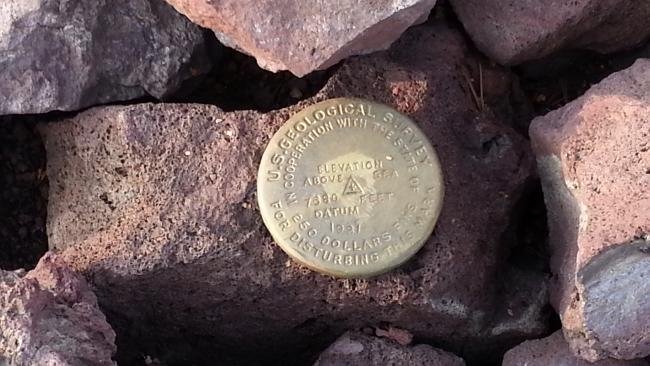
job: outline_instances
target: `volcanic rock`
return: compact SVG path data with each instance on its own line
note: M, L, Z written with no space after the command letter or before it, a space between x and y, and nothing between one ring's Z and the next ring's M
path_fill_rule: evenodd
M571 351L560 330L548 337L543 339L527 341L510 350L505 354L502 366L648 366L648 362L641 360L632 360L628 361L624 360L607 359L593 363L585 361L576 357Z
M549 215L550 241L553 251L551 267L557 279L552 285L552 300L562 319L566 338L574 351L583 359L594 361L605 358L631 359L644 357L650 354L650 245L650 230L650 60L639 60L630 68L612 75L593 87L582 97L561 108L533 121L530 130L531 140L536 154Z
M501 64L514 65L530 60L541 58L561 49L584 49L607 53L632 47L639 44L650 36L648 21L650 17L650 3L646 1L606 0L583 0L559 2L551 0L449 0L463 25L480 50Z
M327 0L223 0L216 1L195 0L166 0L179 11L201 26L212 29L223 44L254 56L261 67L272 71L287 70L301 77L315 70L325 69L350 56L364 54L388 48L408 27L425 19L437 0L378 0L371 3L352 0L339 0L334 3Z
M0 271L0 364L11 366L53 365L60 366L93 366L116 365L110 358L115 352L115 334L98 307L96 298L83 278L71 270L61 258L48 252L34 270L24 275L19 272Z
M148 104L94 108L66 121L41 125L47 151L50 188L48 215L49 244L95 284L101 303L126 324L124 328L147 327L162 340L193 336L223 346L223 352L241 352L241 356L279 355L290 350L293 357L309 344L328 344L346 330L383 321L454 349L472 350L466 342L509 348L526 337L539 337L547 330L540 310L546 302L544 278L532 276L528 284L515 284L531 295L500 316L494 313L510 300L497 294L505 282L496 280L507 252L501 238L509 223L509 215L532 169L532 157L523 138L485 109L481 113L461 73L467 62L479 62L466 47L461 34L441 24L416 27L405 34L389 51L346 61L316 96L286 109L264 113L249 111L224 112L215 106L190 104ZM272 134L288 117L311 103L335 97L360 97L388 104L413 118L432 142L441 160L447 195L434 233L416 256L403 267L376 278L357 280L336 279L315 273L294 263L272 240L263 225L256 203L256 176L260 157ZM495 71L484 75L503 76L504 71ZM499 84L486 80L484 86Z
M421 366L465 366L464 360L450 353L436 349L428 345L402 346L389 340L375 337L356 332L346 332L320 355L314 366L363 366L386 365Z
M75 0L68 1L54 0L4 0L0 6L0 114L21 114L42 113L55 110L70 111L97 104L128 100L148 95L163 98L178 89L183 81L208 70L208 62L201 30L162 0L99 0L95 1Z

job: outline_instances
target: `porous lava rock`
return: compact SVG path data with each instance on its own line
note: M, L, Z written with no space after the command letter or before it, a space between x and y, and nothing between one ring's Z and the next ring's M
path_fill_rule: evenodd
M579 356L590 361L606 358L631 359L644 357L650 354L650 244L648 236L650 232L650 60L640 59L630 68L612 75L593 87L582 97L555 111L534 120L530 128L531 139L536 154L549 216L550 240L553 252L551 265L555 276L552 286L552 301L561 316L567 340Z
M35 269L26 274L19 271L0 271L0 364L10 366L27 366L42 365L65 366L110 366L116 364L110 359L116 350L115 343L115 334L98 308L97 299L82 276L73 272L63 259L51 253L47 253L40 261Z
M544 276L498 277L507 252L502 237L510 223L509 216L532 169L533 158L523 138L487 111L480 112L461 72L468 62L479 62L468 50L460 33L442 24L415 27L406 33L389 51L347 60L317 95L294 106L266 113L247 111L224 112L215 106L190 104L147 104L94 108L65 121L41 125L47 151L50 188L48 215L49 244L95 284L100 302L132 330L136 327L149 327L160 339L187 338L212 339L211 348L222 346L224 352L240 352L245 357L291 353L293 358L315 341L326 345L346 330L383 321L466 353L482 342L490 347L511 347L526 337L539 337L547 330L542 308L547 303ZM337 279L312 272L292 262L271 239L262 222L256 200L257 166L271 135L293 114L314 102L336 97L359 97L389 104L414 119L432 142L441 160L447 195L436 229L419 253L403 267L373 279ZM505 72L486 68L485 95L492 95ZM507 289L521 288L525 298Z
M479 49L493 59L502 64L512 65L543 57L564 49L584 49L607 53L632 47L641 43L650 36L648 21L650 17L650 3L645 1L609 0L585 0L567 1L541 0L449 0L463 25Z
M92 105L132 99L150 95L161 99L177 90L184 80L207 71L209 63L205 49L202 30L161 0L99 0L95 1L77 0L3 0L0 6L0 114L23 114L42 113L56 110L67 111L76 110Z
M386 365L421 366L464 366L465 362L456 355L423 344L411 346L400 345L388 339L375 337L358 332L346 332L324 351L313 366L363 366Z
M301 77L315 70L325 69L350 56L386 49L411 25L426 19L437 0L379 0L371 2L362 2L354 0L341 0L334 2L322 0L166 0L198 25L212 29L221 43L256 57L259 66L272 71L287 70Z
M604 366L646 366L650 365L649 363L643 360L623 360L607 359L593 363L577 358L571 351L563 336L562 331L557 331L550 336L542 339L527 341L510 350L505 354L502 366Z

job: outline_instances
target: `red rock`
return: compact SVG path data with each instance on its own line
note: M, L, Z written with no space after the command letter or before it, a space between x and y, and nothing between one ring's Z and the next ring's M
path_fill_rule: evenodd
M499 63L511 65L546 56L556 51L567 49L586 49L606 53L632 47L641 43L650 35L648 20L650 16L650 3L645 1L609 0L583 0L559 2L552 0L449 0L463 25L480 50Z
M533 121L529 132L536 154L549 215L550 241L553 248L552 269L556 277L553 287L552 301L561 316L567 340L580 357L592 361L609 357L624 359L642 358L650 354L650 246L648 239L650 231L650 60L640 60L630 68L612 75L590 90L582 97L555 111Z
M510 350L505 354L502 366L648 366L648 362L641 360L633 360L629 361L608 359L592 363L577 358L571 351L560 330L548 337L543 339L527 341Z
M96 298L83 278L71 270L63 260L49 252L41 260L35 269L23 277L17 272L0 271L0 364L15 366L49 365L58 366L91 366L116 365L110 358L115 352L115 334L108 324L98 307Z
M320 355L314 366L364 366L387 365L420 366L464 366L465 362L460 358L450 353L423 344L412 346L403 346L385 339L378 338L355 332L346 332Z
M214 106L181 104L148 104L94 108L65 121L41 127L47 151L50 188L48 213L49 243L95 284L102 304L126 323L129 335L135 324L164 339L177 339L180 335L219 340L225 352L239 352L242 356L278 355L289 349L294 354L311 342L327 342L348 329L385 322L458 349L481 343L488 349L512 346L526 337L540 336L546 329L541 313L546 302L544 278L523 276L513 296L525 296L508 313L496 311L511 300L496 294L501 286L511 286L511 282L496 280L503 260L502 235L509 223L508 217L532 168L532 159L524 139L489 112L479 113L459 71L465 62L476 62L459 33L439 24L413 28L388 52L347 60L316 96L289 108L264 114L250 111L224 112ZM255 196L258 161L271 135L292 114L315 101L342 96L360 97L386 103L411 116L431 139L442 162L447 197L435 231L421 251L404 267L374 279L340 280L314 273L292 262L272 240L261 222Z
M195 0L166 0L170 4L197 24L212 29L223 44L254 56L261 67L272 71L289 70L297 76L303 76L315 70L325 69L350 56L368 53L388 48L408 27L425 19L437 0L380 0L370 3L351 0L340 0L334 3L326 0L224 0L217 1Z

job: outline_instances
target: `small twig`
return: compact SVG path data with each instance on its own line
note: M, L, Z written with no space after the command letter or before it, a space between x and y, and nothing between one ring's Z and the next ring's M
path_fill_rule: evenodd
M568 102L568 91L567 84L565 79L560 79L560 84L562 95L563 104L567 104Z
M479 98L473 85L470 77L465 67L461 68L461 72L466 80L473 98L478 110L482 113L482 106L481 106Z
M479 60L478 64L479 68L479 79L480 95L480 99L481 105L480 110L483 111L485 110L484 90L483 82L483 78L482 65Z

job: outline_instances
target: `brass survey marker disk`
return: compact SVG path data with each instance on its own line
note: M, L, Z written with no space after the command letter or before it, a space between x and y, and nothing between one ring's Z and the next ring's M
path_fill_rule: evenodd
M294 259L313 270L340 277L367 277L385 272L402 264L417 252L432 232L442 206L444 188L439 160L428 139L408 117L385 105L359 99L340 98L323 101L305 109L290 118L273 136L263 155L258 174L258 200L263 220L277 244Z

